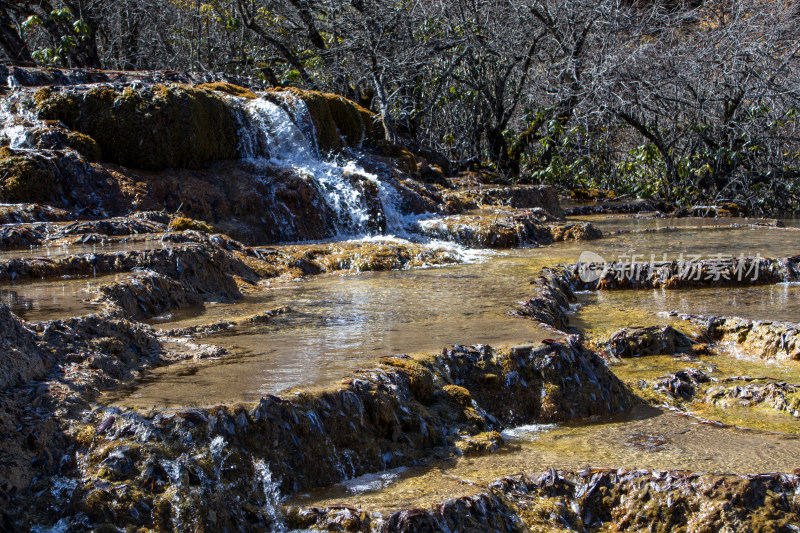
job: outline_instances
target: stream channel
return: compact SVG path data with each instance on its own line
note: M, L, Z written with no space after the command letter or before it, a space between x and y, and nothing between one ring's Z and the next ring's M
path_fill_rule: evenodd
M302 281L276 282L236 303L212 303L152 319L151 326L167 329L210 323L286 306L290 310L266 324L204 337L200 342L221 345L235 354L221 361L188 362L148 371L135 387L108 399L123 408L176 408L253 402L265 394L290 393L293 389L332 385L358 368L369 368L379 357L393 354L442 351L443 346L484 344L499 347L538 342L559 335L531 321L509 316L516 303L529 297L530 282L543 267L576 262L583 251L593 251L607 260L625 261L634 253L638 260L723 257L739 256L784 257L800 253L800 229L795 221L785 221L787 228L754 226L748 219L641 219L622 215L577 217L601 227L606 237L598 241L557 243L552 246L480 253L472 263L399 271L320 276ZM640 468L742 473L791 471L800 465L800 421L789 413L740 408L697 410L690 415L661 407L639 406L628 414L600 421L524 426L503 432L507 444L498 452L362 476L334 486L295 495L289 503L304 507L347 503L380 515L481 491L493 479L523 471L534 472L549 468ZM571 311L570 323L592 338L605 337L622 327L681 323L677 312L797 323L800 318L800 285L783 283L749 287L670 290L657 289L579 293ZM762 375L800 385L800 362L775 362L715 355L685 361L670 355L636 358L612 365L612 370L631 385L691 366L721 377ZM15 313L32 322L92 312L91 293L103 278L8 284L0 293ZM707 417L727 424L707 424Z

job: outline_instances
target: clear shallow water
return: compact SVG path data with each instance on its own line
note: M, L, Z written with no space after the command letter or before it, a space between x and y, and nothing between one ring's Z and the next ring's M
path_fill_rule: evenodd
M384 484L351 482L298 496L287 502L294 505L323 507L338 503L344 503L385 514L404 508L425 507L446 499L484 490L487 484L501 477L521 472L539 473L549 468L580 469L584 468L669 469L735 473L790 472L797 467L797 458L800 453L800 439L796 436L717 427L698 423L695 419L649 407L641 406L629 414L598 422L524 428L509 436L507 446L494 454L460 458L423 468L412 468L391 474ZM362 487L360 494L352 487Z
M100 306L90 301L97 296L97 288L101 285L114 282L131 276L127 274L111 275L88 278L63 279L44 281L36 281L14 282L0 286L0 300L11 308L12 312L27 321L44 321L84 315L100 311Z
M707 288L687 290L665 290L661 289L585 292L577 294L579 307L570 318L570 324L591 335L609 333L630 325L646 326L669 323L680 323L680 319L663 316L668 312L675 311L682 313L715 316L735 316L756 320L800 322L800 284L785 284L721 289Z
M155 405L211 404L241 400L252 401L267 393L275 393L292 387L327 384L341 379L355 369L369 366L382 356L401 353L434 352L454 343L499 345L523 342L536 342L555 335L530 321L511 318L507 313L524 294L518 280L533 276L537 270L514 258L498 258L484 264L399 272L372 273L349 276L326 276L307 281L283 285L235 305L207 305L200 315L177 316L170 323L154 323L160 327L179 327L229 318L234 314L245 315L285 305L291 308L290 312L275 319L270 324L228 334L205 337L201 341L226 346L237 356L229 360L201 367L188 378L182 370L167 368L156 371L123 403L149 407ZM496 278L490 283L486 283L486 277Z
M163 368L150 372L133 392L117 401L124 405L144 407L202 405L256 400L266 393L277 393L291 388L333 384L356 369L372 366L379 357L398 353L437 352L447 345L483 343L498 346L538 341L555 335L527 320L507 316L517 302L530 296L529 283L545 265L576 262L581 252L588 249L609 257L619 254L679 253L696 254L708 257L741 249L745 253L757 248L762 256L800 253L796 232L746 228L734 230L693 229L678 233L666 232L618 235L596 241L559 243L549 247L516 250L488 257L483 263L403 271L324 276L306 281L278 284L237 304L218 304L180 313L153 324L164 329L216 322L288 305L292 311L267 325L201 339L227 348L235 355L220 361ZM630 291L618 297L640 298L641 311L637 316L625 315L612 328L668 321L652 313L662 310L646 306L649 297ZM665 309L685 312L679 299L663 304ZM595 320L614 321L598 306ZM731 302L721 291L719 303L724 310ZM712 292L695 300L716 302ZM628 303L611 303L628 311ZM584 313L592 313L593 306L586 306Z
M697 217L663 218L635 218L629 215L609 214L598 214L569 217L568 220L576 220L590 222L606 233L622 231L643 231L670 228L730 228L735 224L745 225L750 224L765 223L775 219L747 218L719 218ZM798 225L795 220L785 219L781 221L788 227Z
M58 258L87 253L109 253L131 251L155 250L168 247L168 244L160 243L159 236L145 240L139 237L134 241L103 244L71 245L57 246L39 246L14 250L0 250L0 261L18 258Z

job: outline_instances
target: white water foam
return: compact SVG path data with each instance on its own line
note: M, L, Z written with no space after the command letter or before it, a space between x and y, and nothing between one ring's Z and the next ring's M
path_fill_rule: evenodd
M263 460L258 460L253 464L257 479L261 483L265 501L263 509L265 514L272 520L271 531L281 533L289 530L282 521L281 511L281 498L278 484L273 480L271 471Z
M321 194L327 207L333 214L332 224L336 237L373 235L381 233L375 222L376 215L374 207L369 205L369 198L362 190L372 184L377 189L381 215L385 218L386 229L390 231L402 231L406 226L405 219L398 208L399 194L391 184L366 171L354 161L339 162L321 157L318 149L312 121L304 101L286 92L280 95L273 95L281 104L265 98L241 100L242 113L239 118L240 136L240 152L243 158L255 164L276 170L284 170L306 177Z
M505 439L520 441L532 441L537 439L541 434L552 430L556 428L557 424L530 424L502 431L501 434Z
M364 475L340 483L348 493L356 495L380 490L385 488L398 480L399 476L408 469L405 466L393 469Z

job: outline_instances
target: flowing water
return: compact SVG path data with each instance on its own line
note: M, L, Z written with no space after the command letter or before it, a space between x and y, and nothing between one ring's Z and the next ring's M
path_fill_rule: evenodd
M336 504L345 503L383 514L406 508L426 507L445 499L483 491L487 484L501 477L522 472L540 472L549 468L580 469L589 466L593 468L679 470L740 473L791 471L796 467L800 444L800 437L718 427L700 423L695 419L670 412L643 406L635 409L629 414L594 423L525 426L503 433L508 441L507 448L489 455L459 458L425 467L402 469L355 479L336 486L294 497L288 503L294 505L323 507Z
M353 160L334 160L321 156L317 144L312 119L303 101L289 93L273 93L274 101L264 98L249 100L240 100L243 110L239 118L241 142L240 149L243 158L267 170L284 169L305 177L319 190L327 208L333 213L331 220L334 226L334 235L339 238L381 233L368 197L364 191L364 184L370 184L377 188L381 214L385 223L385 231L389 233L405 233L407 222L397 209L398 193L390 180L382 180L376 175L366 171Z
M555 335L527 320L507 316L517 303L530 295L528 285L542 267L560 263L574 263L586 248L607 256L616 254L685 253L705 256L759 248L762 255L780 255L797 248L794 233L768 229L745 229L734 230L690 230L691 236L662 233L617 235L596 241L559 243L549 247L516 250L489 255L480 263L402 271L323 276L305 281L277 284L236 304L212 304L164 317L153 324L164 329L212 323L283 306L292 310L267 325L203 338L202 342L224 345L235 355L224 360L197 365L193 363L153 370L131 394L118 400L122 405L146 407L161 406L206 405L237 401L253 401L265 393L275 393L296 387L331 384L354 370L374 364L378 357L400 353L435 352L452 343L506 346L539 340ZM593 332L614 330L627 325L649 325L669 322L658 311L730 314L749 301L753 317L763 311L774 321L796 318L798 286L774 286L716 291L627 291L579 296L582 303L574 318L576 324Z
M254 401L264 394L335 383L357 368L373 366L379 357L396 353L435 352L452 343L506 345L539 341L556 335L528 320L508 316L517 302L530 296L530 282L543 267L576 262L583 251L593 251L608 261L691 260L746 256L777 257L800 254L800 232L794 219L784 229L753 226L764 221L747 219L654 219L600 215L574 219L594 222L608 236L600 241L567 243L483 255L481 262L408 271L319 276L311 280L275 283L235 304L209 304L152 320L154 327L168 329L233 319L284 306L290 310L264 325L242 327L200 339L229 348L231 355L216 361L178 364L148 372L136 387L113 398L118 404L131 407L177 407ZM751 428L716 427L674 412L641 406L627 415L600 421L510 429L504 434L509 444L497 453L370 475L296 498L293 503L322 506L343 501L382 513L405 507L417 507L483 489L490 480L521 471L581 467L680 469L737 472L792 471L800 454L799 422L786 413L710 409L702 414ZM344 158L333 160L320 154L309 113L302 101L286 93L238 103L242 157L267 172L289 171L301 175L318 190L336 238L390 233L413 239L411 220L399 214L397 185ZM622 291L580 295L571 322L591 334L606 334L620 327L669 323L668 311L796 322L800 319L800 287L789 283L760 287L725 289ZM22 319L43 320L90 313L98 308L91 301L98 285L119 278L107 276L100 278L11 283L0 287L0 296ZM800 383L800 367L797 363L765 364L716 356L693 360L661 356L626 361L612 368L623 380L651 379L688 367L700 368L714 376L761 375ZM6 107L0 110L1 134L16 148L26 148L30 119ZM75 253L153 248L159 244L142 242L99 248L34 249L1 253L3 259L41 254L52 258ZM278 495L267 465L256 465L267 498L275 508Z

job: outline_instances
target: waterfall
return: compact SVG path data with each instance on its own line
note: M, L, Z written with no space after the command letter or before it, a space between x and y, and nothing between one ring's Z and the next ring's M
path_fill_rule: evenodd
M19 100L23 94L19 91L15 91L10 95L3 98L0 102L0 139L4 139L8 141L8 146L13 149L26 149L31 148L30 141L30 134L36 127L40 127L44 124L36 117L34 113L20 105Z
M332 217L331 224L336 237L341 238L381 234L385 232L403 233L407 224L398 207L399 194L392 184L365 170L353 160L331 159L321 156L317 144L314 125L305 103L299 98L289 93L274 93L268 98L241 100L240 123L240 153L244 159L268 169L290 171L308 179L319 193Z
M266 516L272 521L271 525L271 531L278 533L286 532L287 529L283 522L281 514L281 499L278 485L273 479L269 468L262 459L253 463L256 476L256 482L260 482L265 501L263 509Z

